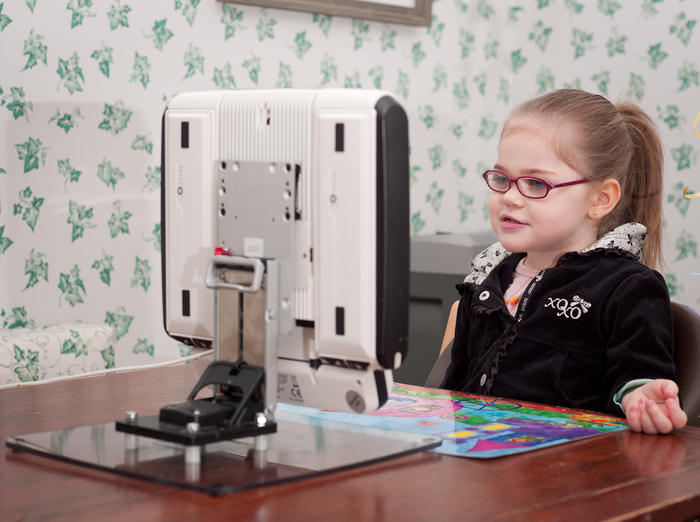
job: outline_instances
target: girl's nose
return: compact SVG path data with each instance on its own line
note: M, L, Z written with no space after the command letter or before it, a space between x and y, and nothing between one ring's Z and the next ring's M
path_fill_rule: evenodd
M523 204L525 198L519 191L515 183L512 183L508 191L501 193L502 197L503 204L518 206Z

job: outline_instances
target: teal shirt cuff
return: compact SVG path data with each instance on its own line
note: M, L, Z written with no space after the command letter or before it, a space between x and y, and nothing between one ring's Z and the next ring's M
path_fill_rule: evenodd
M629 381L623 385L613 397L613 402L620 407L620 408L624 414L626 412L622 406L622 400L624 396L628 393L654 379L644 378L641 379L636 379Z

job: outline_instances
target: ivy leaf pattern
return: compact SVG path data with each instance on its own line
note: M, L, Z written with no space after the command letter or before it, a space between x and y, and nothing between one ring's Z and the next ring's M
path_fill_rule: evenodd
M23 54L27 57L27 61L23 69L23 70L32 69L40 62L47 66L47 48L44 37L38 34L35 34L33 28L29 34L28 38L24 41Z
M146 177L146 182L143 188L143 192L154 192L160 188L161 177L161 173L160 166L154 167L148 167L145 177Z
M122 101L118 101L113 104L104 104L103 114L103 118L97 127L114 135L118 134L126 128L133 112L124 107L124 103Z
M235 80L233 76L232 69L230 62L226 62L226 63L221 69L214 67L214 75L212 79L217 88L222 89L236 89L236 84Z
M78 26L82 25L85 17L92 17L97 16L90 9L93 5L93 0L69 0L66 9L70 10L72 14L71 17L71 30Z
M17 144L15 146L19 159L23 161L23 169L25 173L38 169L40 165L44 165L45 164L48 147L43 146L42 141L37 138L29 137L27 141L23 143Z
M678 90L683 91L693 86L698 87L700 84L700 74L695 64L685 61L678 72L679 87Z
M113 62L113 48L104 46L100 49L97 49L92 52L90 56L98 62L99 69L105 77L110 78L110 67Z
M321 30L325 37L328 37L330 30L333 17L329 15L322 15L314 12L312 19L314 23L318 24Z
M157 223L154 227L152 232L152 236L146 240L154 243L154 246L157 252L161 252L161 224Z
M676 148L671 149L672 154L672 158L676 163L676 169L679 171L690 168L694 157L694 150L691 144L683 144Z
M150 356L154 356L154 344L147 338L139 338L134 346L132 351L136 354L140 353L144 353Z
M234 37L237 30L243 29L242 23L244 16L244 12L241 10L228 4L222 4L222 15L220 22L224 24L225 28L224 35L224 40ZM318 15L314 15L315 18Z
M648 52L648 58L649 66L653 69L657 69L660 63L664 61L668 56L668 55L661 47L662 44L660 42L650 46Z
M102 258L96 260L92 263L91 268L97 270L101 281L109 287L111 283L111 274L114 270L113 261L113 256L108 254L103 251L102 254L103 254Z
M0 225L0 254L4 254L14 242L8 237L4 236L5 230L5 225Z
M4 105L12 114L14 119L16 120L22 117L29 123L29 113L33 111L33 106L32 102L26 100L24 90L22 87L11 87L9 92L6 96L2 96L2 101L0 105ZM3 92L0 89L0 94Z
M588 33L580 29L574 28L572 38L572 45L575 51L574 54L574 60L582 57L587 50L592 48L593 33Z
M92 221L93 217L93 209L77 203L73 201L69 201L69 215L67 219L68 224L72 225L71 240L73 242L83 236L84 232L86 228L93 228L97 225Z
M104 322L115 329L115 336L118 341L120 339L127 334L133 320L133 316L128 314L123 306L119 306L114 312L107 311Z
M131 287L140 286L146 292L150 286L151 273L151 269L147 259L143 259L137 256L135 257L135 266L132 280L131 281Z
M97 175L107 186L113 190L115 190L117 182L125 177L125 174L118 167L113 167L110 161L104 160L98 166Z
M175 0L175 10L181 10L182 14L185 18L190 26L193 25L199 4L201 0Z
M120 0L116 0L111 6L107 14L110 30L113 31L121 27L129 28L128 15L131 10L131 7L127 5L122 6Z
M82 118L79 108L77 108L71 113L62 113L57 109L56 114L49 119L49 123L55 122L56 126L63 130L67 134L77 126L77 118Z
M153 143L147 136L143 135L137 135L134 139L131 144L131 149L136 151L137 150L142 150L146 152L150 155L153 151Z
M21 215L21 219L28 225L33 233L39 216L40 209L44 201L44 197L34 197L34 196L30 187L27 187L19 193L19 201L14 206L14 215Z
M277 23L275 19L268 18L267 11L266 9L263 9L259 20L256 26L258 36L258 40L261 42L267 38L274 39L274 27Z
M88 344L81 338L79 331L70 330L70 335L63 343L61 350L61 354L73 354L76 358L78 357L87 355Z
M697 259L697 242L692 234L684 230L676 240L675 246L677 253L676 262L691 256Z
M174 36L173 32L166 28L167 19L162 19L154 22L152 28L152 34L148 37L152 39L157 50L162 51L167 43Z
M2 12L4 7L4 2L0 2L0 32L4 31L7 26L12 22L12 19L8 16Z
M685 12L681 12L676 16L674 24L669 29L670 34L675 34L682 43L687 47L697 21L693 19L687 19L687 16Z
M28 319L28 315L24 306L18 306L12 308L10 313L7 313L4 309L0 309L0 321L3 329L25 328L28 327L32 328L36 327L34 319Z
M151 66L147 56L141 55L137 52L135 52L133 68L130 78L130 82L139 82L145 90L150 80L150 76Z
M13 347L14 362L15 366L13 370L21 382L31 382L39 379L39 351L29 349L25 351L15 344Z
M60 76L62 85L67 89L70 94L82 91L82 84L85 80L79 62L79 58L76 52L74 53L66 60L59 58L59 64L57 72Z
M59 174L64 177L64 186L67 190L68 183L77 183L79 180L82 173L81 171L76 169L71 166L70 159L66 158L67 159L57 160L57 165Z
M667 105L664 111L661 107L657 107L659 118L667 124L669 129L674 129L680 126L681 119L680 112L678 106L674 104L675 105Z
M261 61L259 57L254 57L244 61L242 65L248 72L249 77L252 83L256 85L258 84L258 80L261 67Z
M130 234L128 220L133 216L129 211L121 212L121 201L116 201L113 205L113 211L108 222L109 231L111 238L114 238L120 234Z
M313 45L306 39L306 31L302 31L304 32L297 33L294 40L297 59L298 57L301 61L308 52Z
M48 262L46 259L46 254L39 252L32 248L28 258L25 261L24 275L29 276L24 289L25 290L33 287L42 279L48 283Z
M474 198L468 194L460 191L459 197L460 222L465 222L468 218L469 214L473 209L474 202Z
M186 79L192 77L198 72L203 74L204 70L204 58L200 48L193 45L193 43L190 43L187 51L184 56L184 63L187 69L184 78Z
M161 118L176 93L220 89L344 87L387 90L406 108L411 136L409 180L411 196L410 233L415 235L488 229L487 192L478 174L496 161L500 127L516 104L555 88L578 88L640 104L657 124L665 149L664 217L666 280L673 297L698 309L700 296L696 273L700 272L696 230L700 201L683 197L683 187L700 193L697 175L700 144L696 135L700 78L697 26L700 13L693 0L592 0L531 0L520 2L489 0L444 0L432 2L432 21L426 28L214 1L167 0L158 8L130 0L0 1L0 33L6 59L0 84L0 112L12 137L0 159L5 219L0 218L0 266L19 266L18 277L2 282L5 299L0 305L0 328L42 325L55 310L88 321L102 319L119 327L119 341L100 348L105 365L135 364L159 350L173 357L179 354L177 343L145 325L159 323L160 291ZM8 371L16 378L41 378L46 369L23 346L20 358ZM63 356L73 360L82 347L73 337Z
M110 345L110 346L106 348L100 352L101 356L105 362L105 368L110 369L115 368L115 354L114 347Z
M66 301L71 307L75 307L76 304L83 303L86 290L81 278L80 269L76 263L68 273L60 273L58 287L62 295L62 299Z

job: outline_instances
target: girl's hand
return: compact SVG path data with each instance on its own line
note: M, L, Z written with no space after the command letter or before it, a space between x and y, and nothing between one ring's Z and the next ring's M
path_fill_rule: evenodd
M655 379L625 395L622 401L622 405L626 413L626 417L630 430L637 432L641 431L648 434L669 433L675 428L683 428L687 422L687 415L680 407L678 396L678 387L676 383L670 380L662 379Z

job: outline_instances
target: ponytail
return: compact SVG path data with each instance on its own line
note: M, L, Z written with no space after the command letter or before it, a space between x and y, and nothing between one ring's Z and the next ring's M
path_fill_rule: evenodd
M642 262L652 268L661 268L663 264L662 250L663 150L661 142L653 122L647 114L635 105L622 102L615 106L627 127L632 144L632 152L627 173L623 178L621 199L616 208L602 220L601 227L610 229L626 222L639 222L647 228L648 237L641 254Z

